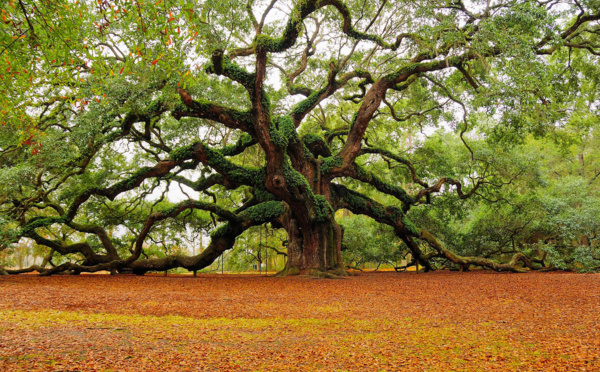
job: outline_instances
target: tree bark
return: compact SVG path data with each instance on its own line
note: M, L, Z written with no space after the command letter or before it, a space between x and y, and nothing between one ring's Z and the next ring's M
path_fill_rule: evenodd
M333 218L326 221L318 223L308 227L302 228L296 219L292 218L287 222L285 227L288 234L288 243L287 247L288 253L285 269L278 274L281 275L297 275L297 274L327 277L344 276L346 275L341 254L341 247L343 234L342 229Z

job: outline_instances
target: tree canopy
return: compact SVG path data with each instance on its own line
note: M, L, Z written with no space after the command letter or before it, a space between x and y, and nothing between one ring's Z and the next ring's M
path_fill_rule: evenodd
M599 105L600 3L596 0L571 1L331 0L202 2L183 0L135 1L16 0L3 2L0 41L0 180L0 250L6 250L24 237L49 250L44 265L8 273L36 270L42 273L111 271L138 273L175 268L201 270L235 245L236 239L251 227L268 223L286 233L287 262L282 274L344 275L344 226L334 213L342 208L387 226L381 234L393 234L418 264L429 270L448 265L464 269L474 265L501 271L597 268L597 158ZM200 253L190 255L177 247L207 231L211 241ZM167 246L163 256L151 255L152 247Z

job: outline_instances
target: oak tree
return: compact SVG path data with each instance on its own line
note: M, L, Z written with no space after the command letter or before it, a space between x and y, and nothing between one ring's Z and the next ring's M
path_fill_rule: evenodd
M578 60L593 65L600 51L600 3L596 0L567 1L483 0L329 0L201 2L184 0L134 1L119 0L51 1L14 0L3 3L0 39L1 120L0 149L0 247L5 248L25 237L50 249L49 266L10 271L38 270L42 273L112 271L139 273L176 268L201 270L234 246L237 237L253 226L268 223L287 232L287 262L282 274L345 275L342 254L343 229L336 220L334 212L343 208L390 226L411 252L414 261L429 271L433 259L449 261L462 267L476 265L497 270L518 271L543 268L538 257L519 252L503 262L480 256L459 256L428 231L411 222L411 211L430 202L438 192L452 190L460 199L489 197L516 175L506 175L494 169L493 154L482 154L468 144L474 126L486 126L488 135L515 142L525 133L542 133L567 120L579 86L565 83L565 74L578 75ZM468 155L465 162L445 165L449 175L436 178L411 160L410 142L427 125L443 125L455 129ZM147 255L148 245L169 242L168 234L198 234L210 229L210 244L197 255L169 252L161 258ZM468 177L451 177L453 167L467 168ZM168 198L173 189L181 189L179 202Z

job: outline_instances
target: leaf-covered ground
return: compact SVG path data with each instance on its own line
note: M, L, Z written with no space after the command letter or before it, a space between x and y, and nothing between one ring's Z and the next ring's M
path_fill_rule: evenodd
M32 276L0 277L0 371L377 371L600 371L600 276L562 273L500 274L485 272L458 273L438 272L433 273L373 273L337 280L220 275L188 277L82 275L78 277L59 276L46 278Z

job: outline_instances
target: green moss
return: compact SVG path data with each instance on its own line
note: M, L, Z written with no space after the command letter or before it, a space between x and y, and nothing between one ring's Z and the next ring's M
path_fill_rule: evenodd
M266 190L263 185L263 187L255 187L253 191L253 193L256 198L259 202L273 201L277 199L274 195Z
M237 82L241 84L248 90L253 89L253 85L256 78L256 76L254 73L250 73L232 61L227 58L223 58L221 64L222 62L222 71L224 75ZM211 62L206 65L205 72L214 74L217 72L214 66Z
M372 179L372 177L370 173L368 172L362 167L358 165L357 165L355 169L356 169L356 173L358 178L365 181L371 181Z
M283 175L285 179L287 184L291 187L305 187L306 190L310 190L310 187L306 178L292 167L288 156L286 154L283 164Z
M322 137L314 134L307 134L302 137L302 140L304 152L304 157L316 157L319 155L328 156L326 155L331 154L331 150L325 141Z
M315 207L316 222L324 222L330 219L334 213L333 209L324 196L320 195L314 195L313 200Z
M371 209L374 216L378 219L383 220L385 219L387 215L386 214L385 208L381 206L377 206Z
M270 115L270 100L268 94L266 94L263 90L261 98L261 103L263 107L267 112L268 115Z
M289 143L293 143L298 141L299 139L296 129L293 122L292 118L288 116L281 116L278 121L279 130L283 136L287 139Z
M62 216L60 217L55 217L35 218L31 220L27 225L22 228L22 235L27 236L34 232L35 229L50 226L56 223L63 223L70 222L66 216Z
M255 82L256 76L254 73L250 73L235 63L226 58L225 58L223 63L224 71L227 75L227 76L240 83L246 87L251 88Z
M169 155L170 159L174 161L179 162L193 158L193 154L192 150L194 145L186 145L188 146L183 146L176 149L170 152Z
M223 156L231 156L236 155L243 151L246 148L254 144L253 137L248 134L243 134L238 140L235 144L223 147L220 151Z
M271 137L271 141L278 147L282 149L286 149L290 143L294 143L299 140L298 135L292 120L290 116L284 116L273 119L269 127L269 132Z
M318 142L323 141L324 141L320 136L313 134L307 134L302 137L302 139L303 143L307 145L311 145Z
M403 216L402 220L402 224L403 222L405 228L412 234L415 236L419 236L419 229L409 220L407 216Z
M179 205L175 205L171 207L165 209L161 212L166 216L170 216L175 213L175 212L181 208L186 208ZM181 203L184 204L186 203Z
M361 213L363 211L367 208L367 202L366 200L355 193L351 192L349 192L345 197L346 202L347 202L353 211Z
M300 0L292 10L291 15L281 38L273 38L269 36L261 34L256 37L253 43L254 47L270 52L281 52L292 46L302 29L302 20L316 9L315 2L303 0Z
M206 154L209 166L230 178L232 181L251 186L263 186L266 174L266 170L263 168L259 169L242 167L235 164L226 159L226 157L218 150L212 149L202 143L204 153Z
M310 159L314 159L314 154L312 154L311 150L304 144L302 144L303 148L303 158L307 160Z
M405 214L402 210L402 209L392 206L387 208L390 213L389 217L395 222L396 221L400 219L404 218Z
M253 224L257 224L265 222L278 217L285 213L287 209L284 203L279 201L268 201L249 208L242 213L242 217L250 219Z
M415 63L411 63L403 67L395 72L384 77L384 79L388 82L392 82L396 81L396 79L402 75L412 72L419 65Z
M279 49L280 47L281 39L276 39L267 35L263 34L261 34L256 36L254 40L253 45L258 49L262 49L268 51L274 51Z
M193 101L194 111L198 112L203 113L213 108L214 104L206 99L198 98Z
M321 91L314 92L308 97L299 103L293 108L291 113L293 116L305 114L307 112L318 102L320 96L323 92L323 90L319 90Z
M322 159L321 170L321 174L324 175L330 172L334 167L338 167L342 166L343 162L343 159L339 156L335 155L330 157L324 158Z
M269 132L271 139L272 142L278 147L282 149L286 149L288 145L288 140L279 131L276 127L275 123L272 122L269 126Z
M243 111L231 110L231 115L233 119L237 122L244 123L247 127L252 127L253 119L254 119L253 115L251 111Z
M228 222L222 225L211 233L211 239L225 238L234 237L238 235L237 231L239 230L239 229L235 227L232 223Z
M302 94L299 92L303 92L307 91L311 94L308 95L312 94L312 90L310 88L297 84L295 85L293 85L288 88L290 93L293 94Z
M362 69L358 68L360 69L356 69L355 72L357 76L364 76L369 75L369 72L366 70Z
M194 146L202 146L201 150L206 156L208 165L233 181L238 183L255 187L264 187L266 172L266 168L252 168L239 166L228 160L226 156L234 155L253 142L252 136L244 135L239 139L235 145L225 147L221 150L213 149L202 143L196 143L192 145L184 146L172 151L170 154L171 160L180 161L193 157L192 150ZM143 173L147 172L152 168L142 168L137 173L141 172ZM137 180L135 174L124 182Z

